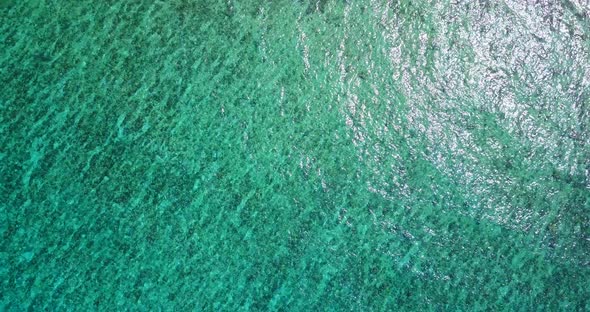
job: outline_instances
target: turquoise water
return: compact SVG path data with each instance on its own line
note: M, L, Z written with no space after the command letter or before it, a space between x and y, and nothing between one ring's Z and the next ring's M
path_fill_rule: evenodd
M590 311L590 8L585 1L429 1L325 0L315 1L212 0L128 1L0 0L0 289L0 310L160 311Z

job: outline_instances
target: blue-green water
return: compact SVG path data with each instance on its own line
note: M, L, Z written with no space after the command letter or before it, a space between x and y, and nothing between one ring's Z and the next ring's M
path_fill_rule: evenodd
M585 1L496 1L214 0L126 1L2 0L0 8L0 310L11 311L161 311L590 311L590 8Z

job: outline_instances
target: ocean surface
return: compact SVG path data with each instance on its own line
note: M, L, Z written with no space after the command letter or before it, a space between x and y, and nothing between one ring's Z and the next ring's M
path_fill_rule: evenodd
M580 0L528 1L288 0L0 0L0 311L590 311L590 3Z

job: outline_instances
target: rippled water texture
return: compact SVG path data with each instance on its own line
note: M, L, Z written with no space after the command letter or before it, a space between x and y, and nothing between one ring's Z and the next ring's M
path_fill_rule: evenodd
M0 8L0 310L279 311L497 311L590 310L590 6L582 0L544 1L508 1L206 0L2 1Z

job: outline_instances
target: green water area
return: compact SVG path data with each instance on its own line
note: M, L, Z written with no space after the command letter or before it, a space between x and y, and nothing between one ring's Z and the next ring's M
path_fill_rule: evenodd
M0 311L590 311L590 3L580 0L529 1L371 0L1 0L0 5Z

